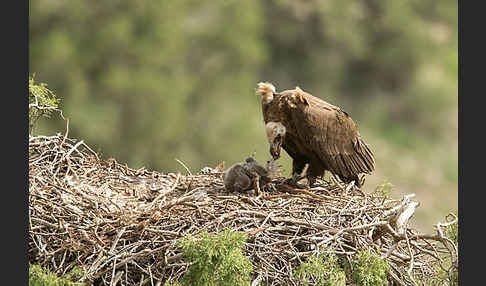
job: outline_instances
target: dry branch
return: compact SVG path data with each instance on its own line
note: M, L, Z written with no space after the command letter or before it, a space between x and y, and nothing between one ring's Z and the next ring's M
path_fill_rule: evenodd
M181 250L174 245L176 241L186 235L206 231L215 233L227 228L247 233L246 254L254 265L253 286L261 280L271 285L298 285L291 272L307 258L320 252L333 253L350 258L359 250L368 250L384 257L392 267L389 280L398 285L413 285L410 275L418 279L424 279L436 274L433 262L441 258L444 251L457 256L457 250L441 229L445 224L437 224L437 234L420 234L409 227L408 222L418 204L412 201L413 194L398 200L386 200L378 194L365 193L352 185L333 184L318 180L320 186L307 190L293 188L285 184L285 178L278 178L259 188L264 195L255 196L249 193L229 193L224 190L221 173L192 174L187 167L188 175L133 169L118 163L114 159L100 160L96 153L84 143L59 135L29 137L29 262L45 265L59 274L66 273L75 265L84 269L84 281L98 285L153 285L180 278L187 266L182 259Z

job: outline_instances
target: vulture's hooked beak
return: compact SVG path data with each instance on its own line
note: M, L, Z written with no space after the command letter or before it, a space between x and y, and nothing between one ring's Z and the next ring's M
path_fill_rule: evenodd
M276 160L280 157L280 152L286 132L286 129L284 125L280 122L269 121L265 126L268 141L270 144L270 153L273 159Z
M270 145L270 153L273 159L276 160L280 157L280 152L283 139L283 138L280 134L276 136L274 140Z

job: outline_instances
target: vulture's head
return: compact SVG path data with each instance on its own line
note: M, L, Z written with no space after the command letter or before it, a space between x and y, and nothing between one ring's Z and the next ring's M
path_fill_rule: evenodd
M275 161L277 159L280 157L280 150L286 133L286 129L284 125L282 123L278 122L268 122L265 127L266 131L267 138L270 144L270 153Z
M274 93L276 93L276 89L275 88L271 83L265 82L259 82L256 90L256 94L262 97L263 104L264 103L266 104L271 103L274 97Z

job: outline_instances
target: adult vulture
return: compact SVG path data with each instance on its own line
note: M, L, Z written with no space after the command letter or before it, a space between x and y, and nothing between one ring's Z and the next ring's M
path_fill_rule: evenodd
M306 164L308 164L306 175L309 185L313 185L319 176L323 176L326 170L336 175L343 181L348 183L354 180L357 186L362 187L358 175L363 173L370 174L375 168L374 156L368 145L363 141L354 122L348 114L339 108L305 92L298 87L292 90L287 90L277 93L273 84L260 82L257 87L256 94L262 97L262 108L267 137L270 144L270 152L274 160L280 157L281 146L293 159L292 168L292 182L296 184L299 176L303 171Z

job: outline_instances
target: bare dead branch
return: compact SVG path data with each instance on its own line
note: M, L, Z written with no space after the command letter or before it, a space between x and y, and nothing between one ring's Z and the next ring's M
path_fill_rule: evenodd
M414 285L413 278L423 280L436 274L438 268L449 269L443 257L451 257L457 266L457 247L444 233L444 229L457 221L455 215L451 221L437 224L435 234L421 234L410 228L409 223L418 204L412 200L414 193L397 200L384 198L376 194L364 192L352 184L344 186L335 179L336 183L319 181L319 187L298 189L284 183L285 178L277 177L267 184L257 186L263 195L255 196L244 193L229 193L224 190L221 176L213 174L194 174L181 162L189 174L156 172L144 169L136 170L112 160L101 160L85 142L71 139L67 136L68 124L64 135L29 137L29 260L56 269L60 273L66 273L76 264L84 269L83 281L94 284L129 285L161 285L166 281L177 281L187 268L181 250L177 248L175 242L186 235L205 231L216 233L228 228L246 233L248 237L245 253L254 266L252 286L264 281L270 285L299 285L291 273L307 258L322 253L333 253L351 261L353 255L362 250L378 252L391 266L390 281L398 285Z

